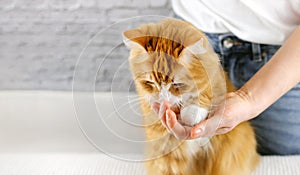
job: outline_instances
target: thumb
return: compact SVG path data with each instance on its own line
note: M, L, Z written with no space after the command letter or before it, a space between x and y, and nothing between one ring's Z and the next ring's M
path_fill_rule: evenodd
M215 133L218 128L220 124L221 120L219 117L214 116L214 117L209 118L202 121L198 124L194 126L192 130L191 135L192 138L205 137L210 137L215 135L217 133Z

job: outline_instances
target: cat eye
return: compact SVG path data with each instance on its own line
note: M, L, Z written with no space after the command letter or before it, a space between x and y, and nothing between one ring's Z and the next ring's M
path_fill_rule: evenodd
M147 91L152 92L155 88L155 83L151 81L145 80L144 80L140 81L140 82L143 88Z
M149 87L154 87L155 85L155 83L153 81L143 80L139 82L144 86L147 87L151 88Z
M154 82L150 81L146 81L148 80L142 82L145 83L143 84L154 86L156 84Z
M179 89L185 87L185 84L183 83L174 83L172 84L173 86L174 87Z
M179 95L183 93L187 90L187 85L184 83L172 83L172 85L169 90L170 90L171 93L175 95Z

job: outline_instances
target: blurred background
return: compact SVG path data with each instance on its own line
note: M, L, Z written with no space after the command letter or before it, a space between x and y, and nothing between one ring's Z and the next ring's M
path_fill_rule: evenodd
M72 90L73 73L75 68L76 62L81 52L86 46L88 41L92 38L100 31L114 23L128 18L144 15L153 15L174 16L171 6L171 2L166 0L0 0L0 90L59 90L68 91ZM89 46L89 54L84 59L83 63L75 69L81 74L76 77L77 85L75 90L82 91L86 91L93 90L87 81L92 81L88 77L94 77L99 67L101 58L105 56L111 48L116 47L115 41L118 40L117 50L107 57L107 64L103 65L97 74L96 79L93 79L97 91L110 91L112 78L116 69L128 56L128 51L121 42L119 29L117 35L115 30L106 30L104 34L101 36ZM122 75L129 75L119 81L120 91L127 91L130 83L130 76L127 65L120 67ZM139 23L147 22L147 17L138 19Z

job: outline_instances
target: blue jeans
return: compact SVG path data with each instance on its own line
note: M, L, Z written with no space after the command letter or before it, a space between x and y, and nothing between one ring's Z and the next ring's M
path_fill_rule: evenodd
M250 121L255 131L256 137L258 144L257 148L259 153L265 155L283 155L300 154L300 83L257 117ZM211 34L207 33L210 42L214 49L220 56L221 62L224 68L228 73L232 83L239 88L261 68L273 55L279 48L279 45L270 45L258 44L245 41L242 40L230 33L224 34Z

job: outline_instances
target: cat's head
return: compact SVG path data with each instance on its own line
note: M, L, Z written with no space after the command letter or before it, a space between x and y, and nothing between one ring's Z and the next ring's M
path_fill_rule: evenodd
M149 24L143 25L136 29L128 30L123 33L124 38L124 42L131 50L129 58L130 67L134 77L137 91L141 95L149 99L150 103L164 101L168 101L171 105L179 105L196 104L206 108L210 107L214 92L212 89L215 83L212 79L216 80L215 74L220 72L220 68L218 56L212 50L205 35L197 29L188 23L178 20L166 20L156 24Z

